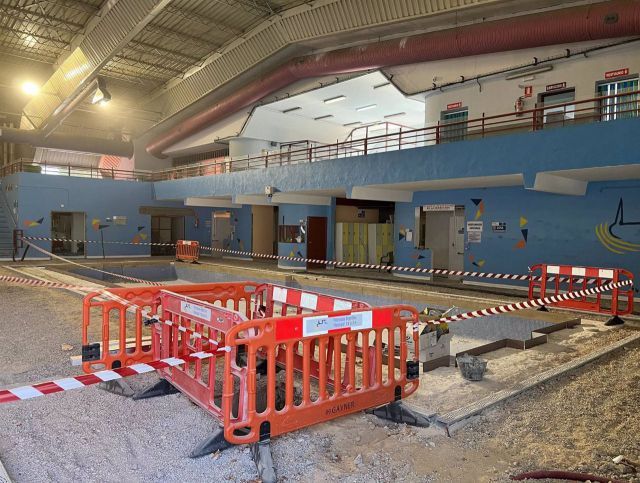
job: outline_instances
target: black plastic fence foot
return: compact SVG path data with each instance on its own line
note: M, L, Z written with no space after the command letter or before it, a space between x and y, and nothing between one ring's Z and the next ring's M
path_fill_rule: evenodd
M276 483L277 479L274 465L269 440L265 440L257 443L251 444L251 453L257 469L259 478L263 483Z
M222 451L232 446L234 446L224 438L224 431L219 427L211 436L200 443L193 450L189 456L191 458L197 458L206 456L217 451Z
M165 379L161 379L151 386L133 395L133 399L136 400L144 399L162 396L172 394L180 392Z
M382 419L389 420L398 423L402 423L413 426L422 427L428 427L432 424L428 417L413 410L405 406L399 401L395 401L383 406L365 410L366 414L372 414Z
M135 393L128 383L121 379L113 380L101 383L97 386L101 389L114 394L121 396L128 397L132 397Z
M604 325L607 326L613 326L620 325L624 324L624 320L618 316L616 314L615 316L608 320Z
M540 307L536 310L543 312L549 312L549 309L545 306L544 305Z

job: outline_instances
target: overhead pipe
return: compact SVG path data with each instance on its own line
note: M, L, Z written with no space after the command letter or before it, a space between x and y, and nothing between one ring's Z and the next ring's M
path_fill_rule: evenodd
M553 45L636 35L640 34L640 0L618 0L527 15L500 20L469 25L418 35L378 42L295 58L282 65L215 104L188 118L151 140L146 146L146 151L157 157L164 157L163 150L236 112L299 80L328 75L335 75L409 64Z
M30 130L2 127L0 130L0 142L10 142L18 144L28 144L35 147L66 150L118 156L130 158L133 156L134 148L132 142L127 142L88 137L84 136L78 136L56 133L46 136L39 130Z
M51 115L42 125L39 129L45 137L48 137L82 102L98 88L99 82L99 78L95 77L74 97L66 99L64 104Z

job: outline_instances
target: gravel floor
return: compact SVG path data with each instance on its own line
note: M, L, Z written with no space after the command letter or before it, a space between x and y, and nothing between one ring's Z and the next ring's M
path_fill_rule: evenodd
M506 476L521 469L564 464L564 469L582 465L602 473L613 468L598 468L618 453L638 460L638 421L640 349L634 349L605 363L587 366L573 379L558 382L525 395L488 413L482 420L449 439L437 428L418 429L388 423L359 413L277 438L272 443L279 481L414 482L447 481L506 481ZM142 401L127 399L92 387L0 407L0 458L15 482L66 481L136 482L159 481L193 482L211 480L253 482L258 477L247 447L236 447L216 455L193 460L187 456L193 447L211 432L214 422L211 417L180 394ZM37 382L80 372L70 366L68 356L80 354L81 297L67 292L0 284L4 316L0 320L0 387ZM128 379L136 390L155 380L153 375ZM566 444L576 444L579 450L567 457ZM62 349L65 343L74 347L69 351Z

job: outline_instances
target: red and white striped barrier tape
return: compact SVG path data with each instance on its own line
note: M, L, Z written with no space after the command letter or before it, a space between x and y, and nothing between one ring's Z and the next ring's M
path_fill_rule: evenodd
M75 376L4 390L0 390L0 404L14 402L85 387L92 385L155 371L161 369L186 364L188 359L172 357L144 363L139 363L117 369L99 371L94 373ZM230 347L226 346L211 352L199 352L188 355L190 359L205 359L231 351Z
M217 248L200 245L201 250L231 255L274 260L280 260L305 263L323 264L329 266L348 268L359 268L377 270L386 270L399 272L447 276L455 276L523 281L531 281L531 275L495 273L488 272L466 271L413 267L403 267L391 265L371 264L328 260L310 259L302 257L295 257L257 253L244 251ZM24 236L22 240L55 241L86 243L101 243L101 241L93 240L73 240L62 238ZM104 244L166 246L177 246L172 243L139 243L115 241L105 241ZM559 278L560 284L570 281L569 277L557 277L552 275L547 277L547 282L552 282ZM587 284L593 284L597 282L597 278L587 278ZM572 281L577 284L583 283L584 277ZM542 277L533 277L533 281L540 281Z
M174 357L145 363L140 363L125 367L109 370L99 371L95 373L71 377L5 390L0 390L0 403L8 403L88 386L99 383L150 372L167 367L171 367L187 363L187 360ZM487 316L496 315L548 305L567 300L588 296L626 286L632 285L631 279L622 282L612 283L598 287L511 304L494 307L442 318L432 321L436 323L452 322ZM189 355L189 358L202 359L230 351L231 347L225 346L210 352L203 351ZM185 327L179 327L180 331L197 333ZM164 321L165 324L174 325L172 321ZM199 336L208 340L204 335L198 333Z
M552 305L559 302L576 299L608 291L633 284L632 279L619 282L606 284L598 287L565 293L538 299L534 299L516 303L503 305L464 313L452 316L439 318L430 322L437 323L453 322L486 316L499 315L520 310L525 310L548 305Z
M422 274L445 275L484 278L509 280L520 281L530 281L531 275L509 274L471 271L461 271L441 269L413 267L403 267L390 265L370 264L327 260L311 259L300 257L293 257L278 255L274 255L216 248L201 246L201 249L219 253L225 253L238 256L248 256L254 258L258 258L320 264L338 267L396 271ZM559 283L568 282L570 279L566 277L559 277ZM590 278L586 281L589 285L595 283L598 279ZM546 279L550 282L555 281L556 276L551 276ZM582 283L584 279L575 279L573 283ZM534 281L540 281L542 277L534 277Z
M22 239L26 241L28 240L35 241L45 241L68 242L82 243L95 244L102 244L129 245L152 246L175 246L174 243L146 242L141 242L133 243L135 242L115 241L89 240L85 240L62 238L45 237L29 236L23 236Z
M70 264L83 268L95 271L112 276L120 278L126 280L138 283L145 283L150 285L159 286L163 285L162 283L149 281L146 280L106 271L98 268L76 262L54 254L26 240L23 241L36 250L46 255L63 261Z
M95 292L100 294L100 296L120 303L127 308L128 312L140 310L142 317L147 319L152 323L160 323L171 326L176 326L180 332L192 334L194 338L198 338L217 346L219 343L215 340L208 338L203 334L175 323L169 320L161 320L156 316L134 303L112 293L107 289L101 289L96 287L80 286L58 282L47 281L10 276L0 275L0 282L5 282L22 285L48 288L72 290L87 292Z

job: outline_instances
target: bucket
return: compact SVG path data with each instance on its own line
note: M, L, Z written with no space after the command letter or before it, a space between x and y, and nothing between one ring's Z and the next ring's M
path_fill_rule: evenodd
M481 381L486 370L488 361L465 353L465 354L456 358L457 364L463 377L464 378L471 381Z

